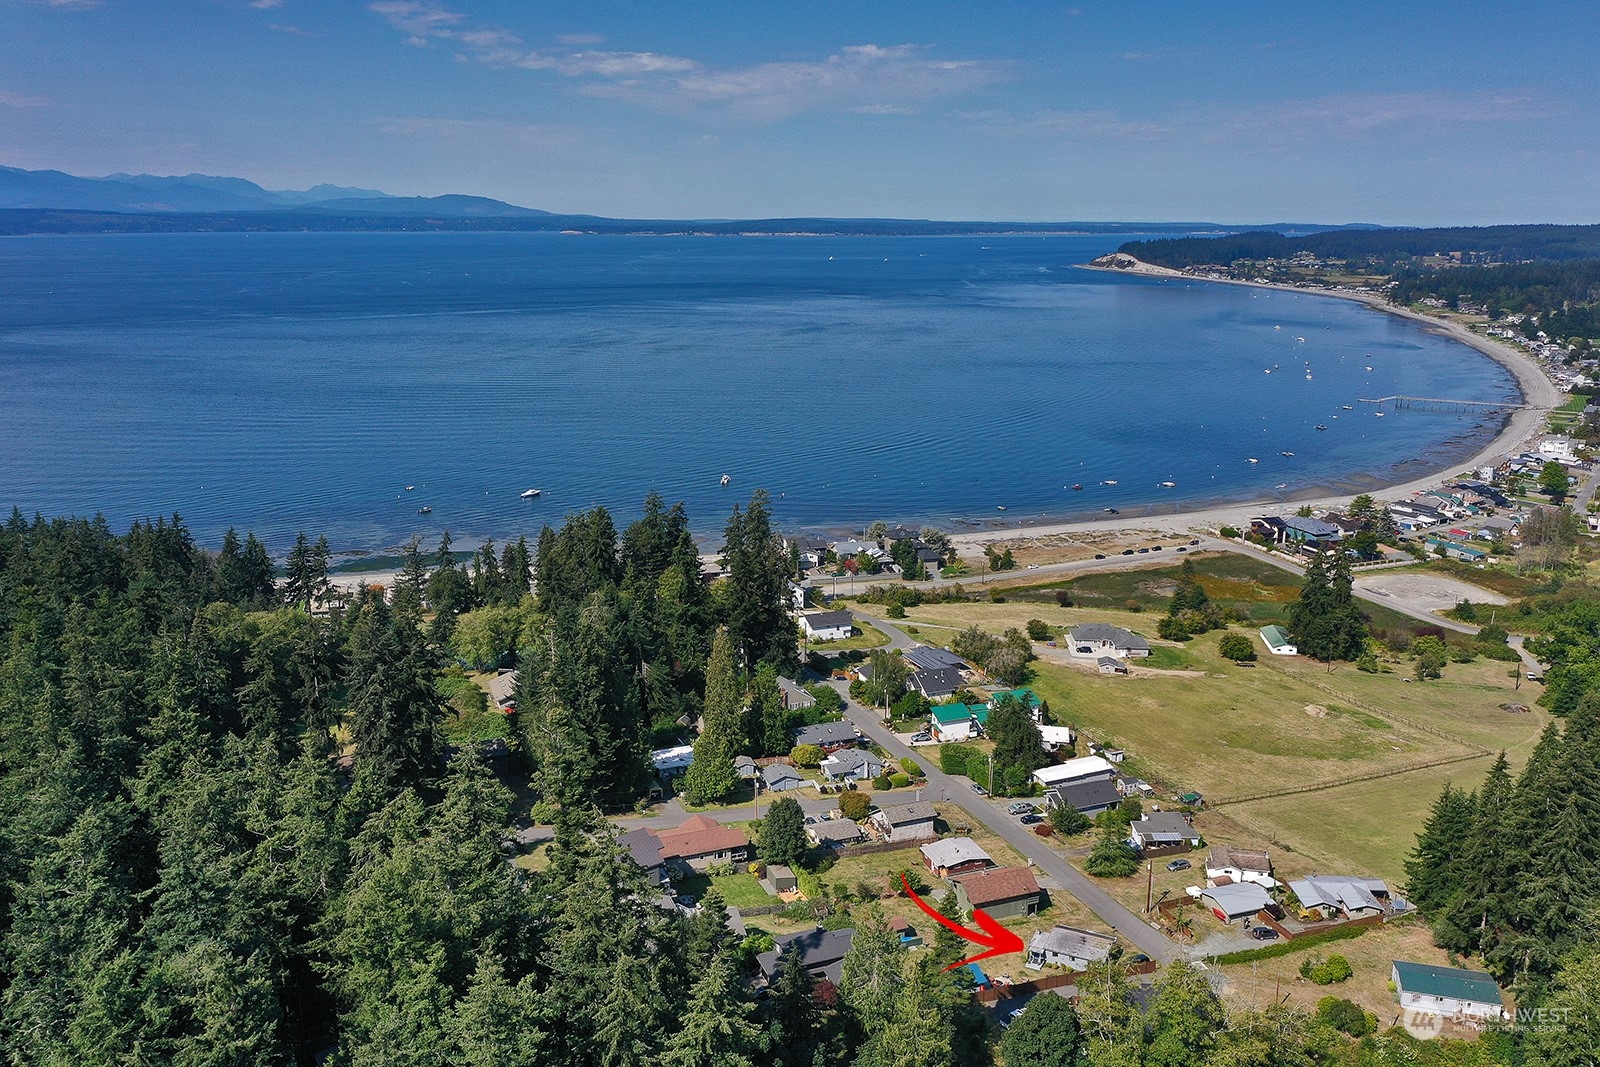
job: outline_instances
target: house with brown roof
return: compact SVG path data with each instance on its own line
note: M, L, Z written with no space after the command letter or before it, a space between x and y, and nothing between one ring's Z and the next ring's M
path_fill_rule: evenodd
M1271 877L1272 867L1269 854L1264 850L1237 848L1226 846L1215 846L1207 854L1204 865L1207 879L1216 884L1250 882L1270 888L1278 883Z
M952 879L959 905L964 913L969 914L975 908L981 908L994 919L1012 918L1036 914L1043 903L1043 893L1031 871L1025 868L1007 867L958 876Z
M713 865L743 862L751 857L751 844L745 833L735 828L723 826L716 820L704 815L694 815L677 827L660 831L651 831L658 841L663 862L676 869L703 872Z

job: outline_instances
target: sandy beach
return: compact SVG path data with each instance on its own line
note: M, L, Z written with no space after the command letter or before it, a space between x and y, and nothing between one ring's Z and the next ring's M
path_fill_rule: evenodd
M1357 301L1378 312L1400 316L1423 324L1429 331L1462 342L1502 365L1514 376L1525 406L1512 414L1499 434L1476 454L1415 479L1394 485L1365 488L1361 492L1396 500L1436 486L1444 475L1490 465L1526 450L1527 444L1542 433L1548 415L1566 399L1535 360L1510 346L1476 334L1458 324L1394 307L1375 294L1306 289L1258 282L1200 278L1126 257L1135 264L1126 268L1083 266L1088 269L1271 289ZM951 534L951 542L959 546L1096 531L1147 530L1178 533L1204 529L1213 531L1224 524L1242 528L1255 515L1292 513L1304 504L1328 509L1347 505L1358 493L1328 495L1311 493L1289 501L1275 498L1217 506L1165 512L1056 523L1033 523L1010 527L996 526Z

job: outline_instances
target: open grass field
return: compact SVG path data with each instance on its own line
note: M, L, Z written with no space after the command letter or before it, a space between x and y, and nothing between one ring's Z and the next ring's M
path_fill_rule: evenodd
M1393 923L1371 929L1359 937L1317 946L1270 959L1221 966L1230 1002L1248 1008L1262 1008L1277 998L1314 1013L1319 998L1331 995L1348 999L1376 1015L1380 1028L1390 1026L1398 1014L1398 1003L1388 987L1392 962L1397 959L1453 967L1444 951L1434 946L1427 928L1422 923ZM1354 975L1344 982L1321 986L1299 977L1300 963L1309 955L1342 955L1350 964Z
M1506 664L1489 661L1447 665L1441 681L1411 682L1409 660L1394 661L1391 673L1366 674L1344 665L1331 672L1314 661L1269 656L1252 630L1260 658L1255 666L1239 666L1219 657L1217 631L1178 646L1152 642L1182 654L1187 671L1154 671L1137 666L1130 677L1103 676L1066 663L1036 662L1031 683L1059 721L1075 725L1086 738L1129 750L1129 768L1174 792L1195 788L1213 802L1229 802L1223 810L1267 844L1306 856L1322 871L1341 870L1398 879L1417 830L1445 780L1475 786L1494 752L1504 747L1519 766L1549 718L1535 707L1531 714L1509 714L1498 706L1512 701L1533 705L1538 689L1515 689ZM1155 614L1009 601L947 604L908 609L908 621L957 628L975 624L995 632L1037 616L1056 628L1080 621L1104 621L1154 636ZM1247 798L1299 789L1308 790L1254 801Z

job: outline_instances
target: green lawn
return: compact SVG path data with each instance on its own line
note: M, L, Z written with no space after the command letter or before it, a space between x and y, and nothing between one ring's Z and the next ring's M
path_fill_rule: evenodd
M820 642L811 642L811 649L821 652L865 650L881 647L890 643L886 634L871 625L857 620L854 627L855 632L848 639Z
M1030 685L1048 702L1055 718L1079 728L1086 738L1129 750L1129 769L1175 789L1196 789L1214 801L1325 783L1322 789L1222 808L1268 843L1323 860L1318 870L1349 870L1394 878L1444 780L1475 785L1491 758L1474 754L1504 748L1520 764L1549 718L1541 711L1511 715L1498 706L1508 702L1530 703L1537 693L1514 690L1506 665L1490 661L1447 665L1441 681L1411 682L1409 660L1393 660L1387 673L1365 674L1343 664L1332 671L1310 660L1268 656L1250 627L1261 657L1254 666L1237 666L1216 652L1221 631L1201 636L1179 647L1152 642L1194 668L1188 672L1106 677L1071 665L1035 662ZM1105 621L1153 636L1155 617L1148 613L1010 602L928 605L907 611L918 622L960 626L976 623L994 632L1037 615L1054 626L1084 621ZM1336 786L1339 780L1374 774L1393 774L1376 780ZM1471 761L1421 769L1436 760L1468 757Z
M735 874L712 876L697 874L688 878L674 878L674 886L680 892L700 900L711 886L716 886L728 906L742 908L764 907L782 902L778 898L768 893L754 874L740 872Z

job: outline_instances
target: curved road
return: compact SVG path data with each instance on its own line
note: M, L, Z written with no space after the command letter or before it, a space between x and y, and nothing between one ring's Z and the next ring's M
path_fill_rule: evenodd
M993 799L981 798L972 792L970 779L944 774L935 763L930 764L926 753L913 752L882 724L876 713L847 700L845 714L858 730L896 758L910 756L923 766L928 783L926 794L960 804L972 817L1031 861L1037 870L1056 881L1141 952L1162 963L1181 957L1179 951L1164 935L1102 890L1093 880L1066 862L1061 856L1001 808ZM844 683L835 683L843 691Z

